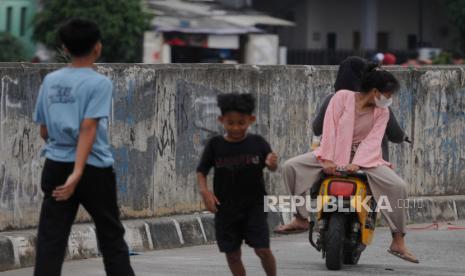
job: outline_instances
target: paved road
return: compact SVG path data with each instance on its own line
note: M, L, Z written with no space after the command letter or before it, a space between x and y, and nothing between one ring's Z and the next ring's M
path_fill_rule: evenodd
M375 241L363 254L359 265L345 268L340 272L331 272L327 271L319 253L314 250L308 243L305 234L277 237L272 240L272 248L278 260L279 275L305 276L313 275L423 275L465 275L465 230L446 230L442 226L439 230L419 230L411 231L408 235L408 242L413 251L420 257L421 264L417 265L408 263L390 255L386 252L390 239L389 231L384 228L377 229ZM186 248L149 252L145 252L140 255L131 257L137 276L186 275L196 275L207 276L230 275L223 256L219 254L215 245L206 245ZM63 276L105 276L100 258L89 260L68 262L64 265ZM248 275L264 275L258 260L249 248L244 247L244 258ZM0 273L1 276L32 276L32 268L24 269Z

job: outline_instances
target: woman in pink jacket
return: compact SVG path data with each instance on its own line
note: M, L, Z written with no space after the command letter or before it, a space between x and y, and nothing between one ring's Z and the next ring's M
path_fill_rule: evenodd
M363 170L367 175L370 187L375 199L386 196L392 208L392 212L382 212L390 227L393 238L389 252L408 261L418 263L418 259L407 249L404 239L406 231L406 218L405 209L401 207L407 199L407 186L403 179L399 177L391 167L391 164L382 158L381 144L389 118L389 106L392 102L392 96L399 88L399 83L393 75L375 65L368 65L362 77L361 92L356 92L345 90L341 90L336 93L330 102L325 115L321 145L314 151L291 159L285 162L283 169L284 180L293 195L307 195L311 185L319 180L322 170L327 174L336 174L336 167L345 167L347 171L352 172ZM291 222L278 228L278 232L292 232L292 230L307 230L309 213L305 206L297 207L297 214Z

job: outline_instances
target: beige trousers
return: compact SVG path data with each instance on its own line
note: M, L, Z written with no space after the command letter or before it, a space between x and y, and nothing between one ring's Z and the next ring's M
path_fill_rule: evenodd
M392 169L386 166L381 166L376 168L362 169L367 175L370 188L375 200L379 200L381 196L386 196L392 209L392 213L382 209L381 212L387 221L392 232L406 233L406 215L405 213L407 201L407 185ZM320 178L322 170L322 166L313 153L308 153L292 158L286 161L282 169L285 183L289 188L292 195L306 196L313 184L317 182ZM297 212L300 217L304 218L308 218L309 214L305 206L297 206Z

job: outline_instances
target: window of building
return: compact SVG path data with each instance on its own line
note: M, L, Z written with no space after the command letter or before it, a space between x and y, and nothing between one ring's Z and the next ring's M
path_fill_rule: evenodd
M27 9L26 7L22 7L21 9L20 26L20 35L23 36L25 35L26 31L26 23Z
M12 16L13 8L11 7L7 7L6 18L6 32L11 32L12 30Z
M384 51L389 49L389 34L386 32L378 32L377 37L377 49L381 51Z
M407 48L410 50L414 50L416 49L418 45L417 36L414 34L409 34L407 37Z
M335 50L336 49L337 41L337 37L336 33L328 33L327 36L327 49L331 50Z
M359 50L361 47L361 35L359 31L354 31L353 34L353 49L355 50Z

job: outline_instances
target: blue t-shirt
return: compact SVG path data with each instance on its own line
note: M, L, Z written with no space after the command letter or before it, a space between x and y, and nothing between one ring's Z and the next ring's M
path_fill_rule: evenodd
M48 139L44 148L45 158L60 162L75 162L77 145L81 122L85 119L99 119L95 141L87 161L88 164L98 167L109 167L113 165L114 161L109 144L107 132L108 126L108 119L111 107L113 85L110 79L90 68L78 68L66 67L51 73L46 76L41 86L32 120L39 124L45 125L48 131Z

